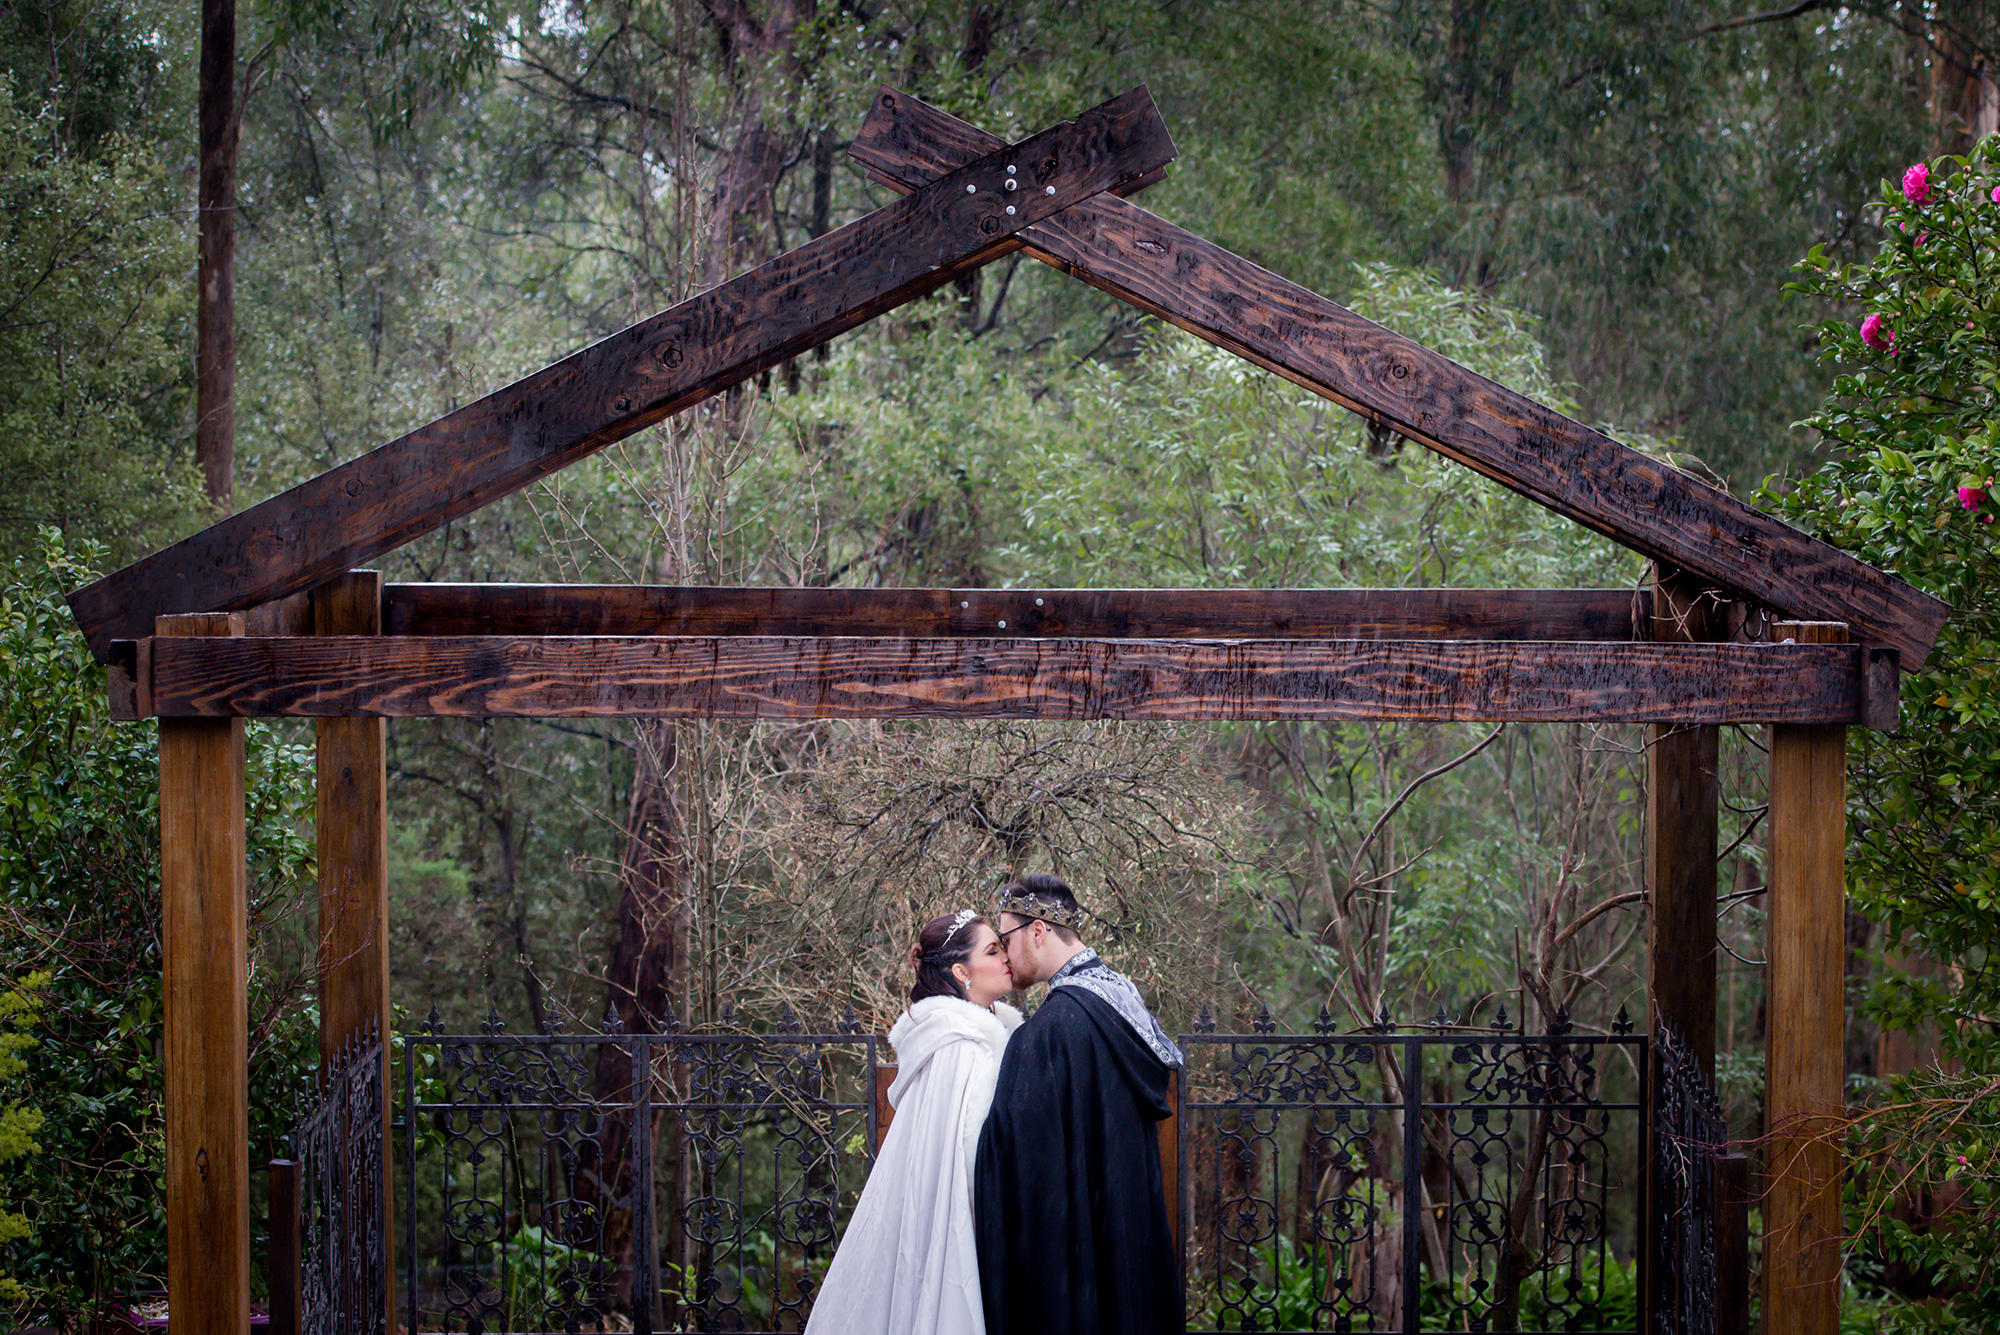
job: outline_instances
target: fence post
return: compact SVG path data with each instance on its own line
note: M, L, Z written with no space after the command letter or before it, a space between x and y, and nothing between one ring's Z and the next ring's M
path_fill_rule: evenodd
M419 1330L416 1280L418 1271L417 1232L417 1100L415 1074L419 1058L417 1043L407 1036L403 1051L405 1100L402 1112L405 1159L405 1226L408 1308L408 1331L413 1333ZM385 1160L393 1152L392 1147L385 1147Z
M1403 1253L1400 1259L1403 1278L1403 1331L1414 1332L1421 1329L1421 1234L1423 1199L1422 1172L1422 1044L1412 1037L1402 1041L1403 1055Z
M269 1335L299 1335L301 1268L302 1256L299 1197L299 1170L295 1160L272 1160L268 1166L269 1198L269 1244L267 1256L267 1280L269 1291Z
M652 1335L652 1306L658 1290L657 1256L652 1225L655 1200L651 1127L652 1066L649 1042L644 1035L633 1035L631 1081L636 1094L634 1105L634 1127L629 1147L634 1157L633 1202L635 1264L633 1268L633 1335Z

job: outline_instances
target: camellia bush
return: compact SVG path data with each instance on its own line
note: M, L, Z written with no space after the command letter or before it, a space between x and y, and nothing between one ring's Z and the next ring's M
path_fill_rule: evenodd
M1848 300L1856 316L1822 326L1822 360L1837 369L1830 398L1812 420L1832 458L1779 503L1795 523L1947 601L1954 610L1926 666L1903 675L1901 728L1891 733L1851 731L1849 901L1882 926L1887 960L1868 1001L1877 1022L1934 1040L1935 1060L1911 1073L1885 1073L1851 1123L1850 1270L1867 1324L1886 1330L2000 1330L2000 875L2000 420L2000 139L1986 139L1967 157L1915 164L1883 193L1886 241L1868 264L1834 265L1817 246L1802 264L1798 290Z

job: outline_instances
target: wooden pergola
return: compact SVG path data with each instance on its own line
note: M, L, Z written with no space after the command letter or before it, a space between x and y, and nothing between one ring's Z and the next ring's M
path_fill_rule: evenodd
M1831 1335L1837 1328L1841 1183L1835 1145L1809 1135L1842 1106L1845 729L1894 726L1899 669L1923 664L1949 608L1675 469L1481 377L1126 201L1162 175L1175 149L1143 87L1011 146L893 89L879 92L851 152L902 199L78 591L69 598L124 718L159 718L170 1286L176 1335L247 1335L250 1280L243 718L286 715L316 718L324 1047L372 1020L388 1028L384 719L511 716L1622 721L1650 724L1651 1011L1714 1060L1717 726L1771 724L1768 1058L1765 1329ZM1653 559L1652 590L1000 590L388 585L358 566L982 265L1020 250L1449 457Z

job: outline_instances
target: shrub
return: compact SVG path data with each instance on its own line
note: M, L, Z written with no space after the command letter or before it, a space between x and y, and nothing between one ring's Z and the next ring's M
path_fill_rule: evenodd
M1879 1311L1885 1330L1993 1329L2000 1320L2000 1160L2000 1040L2000 750L2000 500L2000 164L2000 140L1987 139L1967 157L1921 164L1882 192L1887 239L1871 262L1836 267L1817 246L1803 263L1797 290L1851 301L1853 318L1820 327L1822 360L1836 367L1831 396L1812 420L1833 457L1779 503L1810 531L1948 601L1954 610L1926 667L1903 676L1900 730L1850 734L1850 902L1884 926L1887 943L1938 962L1933 978L1888 970L1874 985L1868 1008L1883 1025L1938 1036L1941 1064L1881 1081L1878 1099L1856 1118L1853 1144L1855 1244L1908 1302L1892 1294Z

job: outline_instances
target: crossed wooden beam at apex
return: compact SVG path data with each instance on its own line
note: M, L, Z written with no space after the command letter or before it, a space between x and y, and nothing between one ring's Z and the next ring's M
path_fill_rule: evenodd
M1787 619L1846 623L1857 648L1792 658L1840 659L1846 685L1816 706L1827 718L1866 719L1866 674L1922 666L1949 610L1943 603L1681 472L1501 386L1122 199L1160 178L1175 148L1144 87L1012 145L891 88L879 92L850 151L903 198L80 590L69 601L99 660L126 674L147 669L134 698L181 712L269 711L271 702L216 693L220 677L255 669L295 713L324 672L374 674L373 712L429 712L484 661L502 675L539 672L555 648L464 647L470 665L442 666L443 643L379 645L330 664L325 647L186 644L144 651L161 614L254 610L306 591L997 258L1019 250L1171 322L1469 467L1688 576ZM1413 649L1382 669L1349 651L1271 652L1261 670L1275 682L1301 670L1321 675L1303 696L1345 689L1355 673L1474 672L1488 651ZM1776 660L1737 647L1714 691L1770 697L1799 686L1774 677L1754 685ZM1002 676L1045 669L1047 651L979 659ZM655 673L662 650L636 643L610 670ZM1163 664L1126 654L1138 675L1167 670L1200 682L1205 660ZM1638 699L1628 717L1695 718L1658 700ZM1491 691L1438 717L1495 717ZM152 691L151 672L178 663L186 691ZM744 672L778 670L763 646L742 645ZM1051 704L1054 717L1124 706L1106 695L1088 707ZM1556 679L1602 668L1548 657ZM1572 691L1549 710L1588 709L1594 696ZM886 633L846 629L837 618L819 624L820 637ZM614 712L644 712L648 702L634 697ZM1652 669L1634 662L1621 669L1636 680Z

